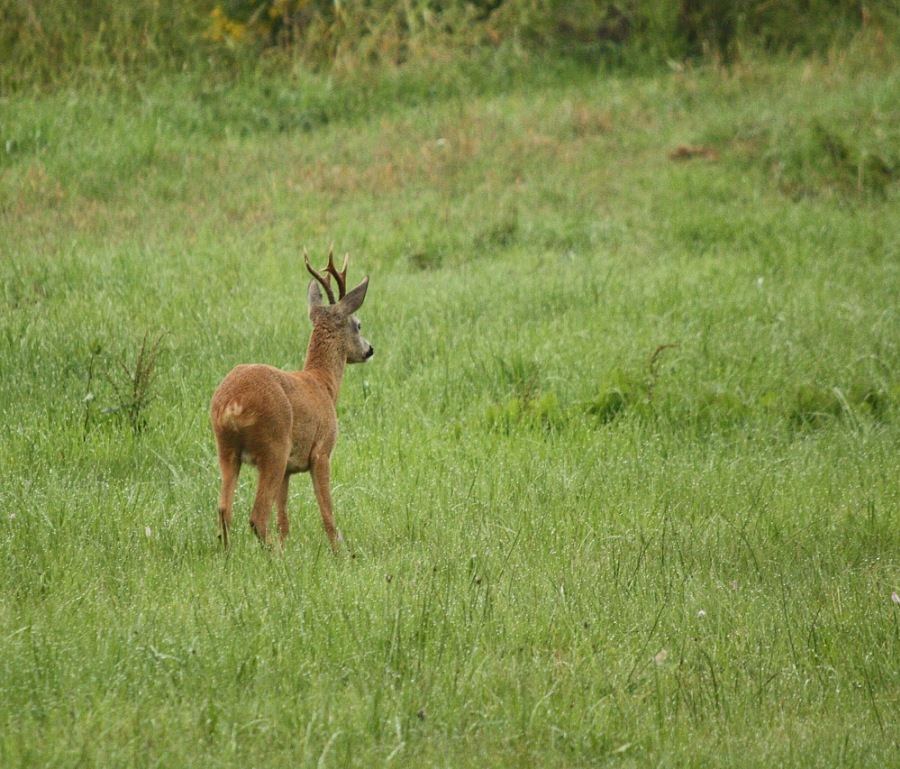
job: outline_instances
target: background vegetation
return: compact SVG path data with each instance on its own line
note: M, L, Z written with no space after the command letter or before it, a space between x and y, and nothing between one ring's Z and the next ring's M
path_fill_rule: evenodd
M127 77L151 72L192 70L217 75L266 60L280 67L291 61L341 72L374 66L395 66L413 62L449 63L463 55L483 57L493 52L573 58L608 65L642 67L708 54L733 63L748 49L813 54L847 44L859 31L868 30L897 44L898 10L893 3L856 0L790 0L774 3L764 0L664 0L655 3L638 0L372 0L344 3L327 0L197 0L185 4L151 0L93 0L86 2L0 0L0 92L89 79L107 83L113 75Z
M900 94L896 30L886 6L805 3L804 24L775 25L776 4L663 4L585 3L574 28L567 3L335 5L194 5L13 3L4 0L0 156L0 384L0 766L124 766L894 766L900 747L900 483L898 479ZM233 550L226 557L215 542L216 464L206 410L214 386L239 361L299 367L308 337L302 247L323 258L330 243L351 252L351 278L373 277L362 319L377 356L346 373L334 494L345 550L330 555L306 476L291 484L292 535L284 552L264 552L244 525L256 483L248 471L238 491Z

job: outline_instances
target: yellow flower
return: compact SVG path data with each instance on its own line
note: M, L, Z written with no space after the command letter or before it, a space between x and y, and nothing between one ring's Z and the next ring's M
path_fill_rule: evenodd
M238 45L246 39L247 31L247 25L230 19L221 7L217 6L210 12L210 25L203 35L204 39L217 43L225 43L231 45Z

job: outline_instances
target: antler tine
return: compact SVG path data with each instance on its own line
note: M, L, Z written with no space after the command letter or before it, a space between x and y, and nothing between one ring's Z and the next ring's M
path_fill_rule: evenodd
M304 251L304 258L307 269L311 274L323 287L329 300L330 304L335 304L335 298L330 284L331 272L333 265L331 257L329 257L329 266L324 277L316 270L311 266L306 248ZM342 284L341 289L341 298L344 294L344 288Z
M345 254L343 268L340 272L336 268L333 261L333 243L329 253L328 265L327 270L329 274L335 278L338 285L339 293L338 300L342 299L346 293L346 278L349 259L349 253Z

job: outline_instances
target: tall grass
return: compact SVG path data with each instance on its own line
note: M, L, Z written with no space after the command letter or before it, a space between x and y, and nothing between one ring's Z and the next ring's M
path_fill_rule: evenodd
M896 10L886 3L861 4L855 0L795 0L773 3L762 0L671 0L649 3L602 0L489 0L450 4L433 0L372 0L341 4L326 0L196 0L188 4L153 0L100 0L78 4L53 1L0 0L0 94L53 86L124 83L163 72L194 71L206 77L220 77L263 65L284 72L295 64L345 75L369 68L418 67L473 60L487 70L496 59L563 58L597 65L648 69L672 61L709 57L733 64L752 51L821 55L847 45L857 34L876 35L897 45L900 22Z
M896 71L862 49L819 63L751 62L729 71L701 67L644 77L600 76L575 67L439 94L400 95L395 74L362 92L321 74L287 80L246 75L231 89L181 74L123 89L83 89L10 97L4 106L0 185L0 412L5 431L0 447L0 765L7 766L368 766L384 763L403 766L889 766L896 762L898 734L898 399ZM265 553L241 524L253 497L251 472L238 489L232 553L223 555L215 539L216 466L206 409L214 385L238 361L300 366L308 333L302 248L324 250L333 239L373 281L361 318L378 354L345 376L334 470L336 514L347 546L332 557L305 476L291 484L292 533L284 552ZM815 125L847 142L849 161L875 153L889 170L877 185L849 182ZM122 361L133 375L140 359L152 365L138 431L120 417ZM160 339L152 361L140 351Z

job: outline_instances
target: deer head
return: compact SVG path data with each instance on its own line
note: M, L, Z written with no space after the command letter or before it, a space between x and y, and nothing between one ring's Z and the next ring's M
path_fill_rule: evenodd
M333 262L333 248L329 251L328 262L323 274L312 267L306 250L304 256L306 267L314 278L309 285L307 296L309 315L314 327L314 336L320 336L325 344L338 356L342 355L347 363L357 363L367 361L374 353L374 349L361 334L361 323L355 314L361 306L365 298L369 280L367 275L356 288L347 293L346 288L346 276L349 258L349 254L345 255L342 271L338 271ZM330 283L333 276L338 288L338 296L336 300ZM329 305L324 304L320 285L329 299Z

